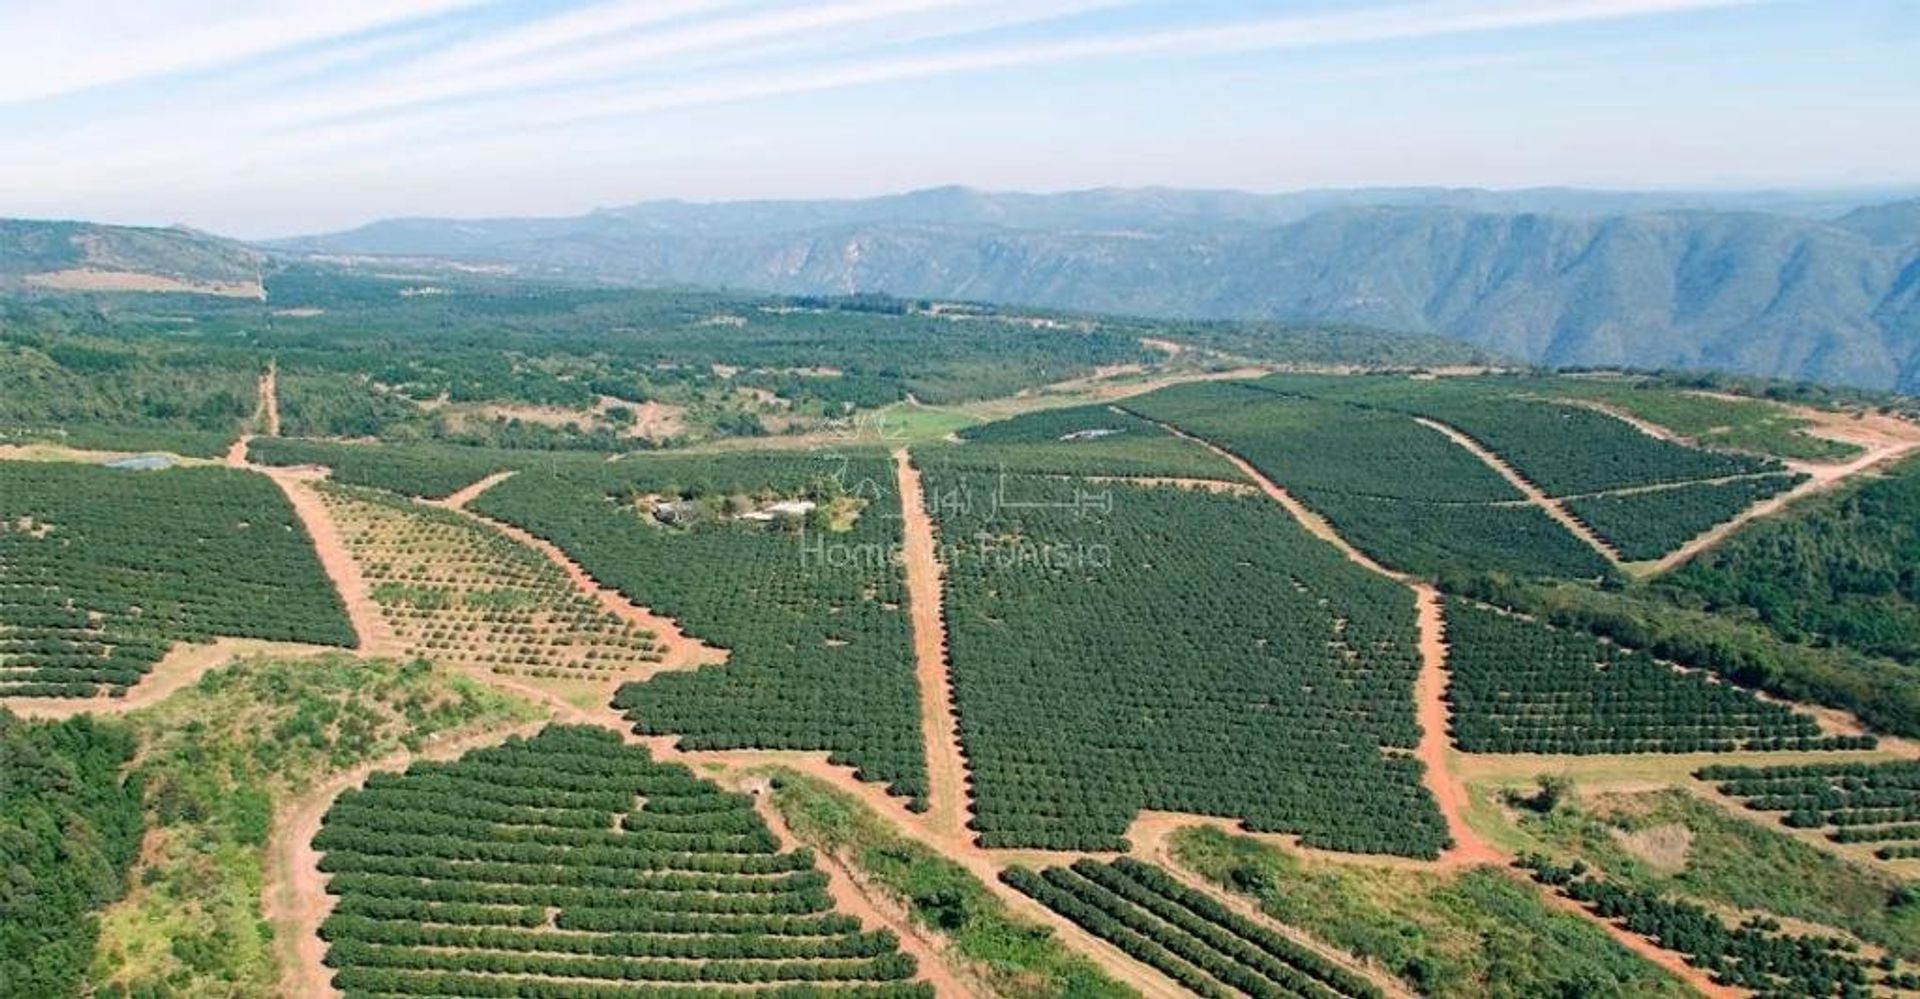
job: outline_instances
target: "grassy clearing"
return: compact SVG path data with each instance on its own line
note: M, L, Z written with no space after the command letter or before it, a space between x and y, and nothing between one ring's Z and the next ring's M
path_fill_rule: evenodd
M813 778L779 768L770 771L777 783L773 799L793 833L805 843L849 861L865 882L878 886L907 910L914 921L949 939L953 949L996 994L1017 999L1096 999L1134 994L1054 938L1050 929L1015 918L992 892L964 868L922 844L901 836L855 799Z
M1920 955L1920 905L1898 878L1837 857L1775 828L1741 819L1683 790L1605 793L1565 801L1547 814L1525 813L1519 830L1535 842L1534 849L1565 860L1576 857L1637 888L1682 894L1703 902L1768 913L1845 930L1908 960Z
M1177 861L1211 881L1255 899L1267 914L1362 958L1372 960L1422 994L1438 997L1685 996L1688 990L1664 972L1627 951L1586 920L1551 909L1534 889L1499 870L1482 868L1447 874L1313 860L1212 828L1198 827L1177 832L1172 843Z
M198 685L128 717L142 744L135 772L144 789L149 835L134 869L134 889L104 913L91 976L93 993L104 996L272 994L280 975L272 949L272 930L260 913L266 850L276 803L331 775L404 748L414 748L436 733L538 717L531 705L424 664L358 660L345 655L301 662L247 661L210 673Z
M1583 399L1607 404L1708 446L1756 452L1782 458L1824 461L1843 460L1860 453L1856 446L1807 435L1808 422L1784 408L1764 400L1742 400L1691 394L1675 388L1648 386L1614 380L1560 378L1539 386L1541 393Z

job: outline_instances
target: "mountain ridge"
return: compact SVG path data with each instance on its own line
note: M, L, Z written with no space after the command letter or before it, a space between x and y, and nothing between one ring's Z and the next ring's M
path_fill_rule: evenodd
M1832 195L1749 194L1681 195L1541 189L1513 192L1426 188L1271 195L1168 189L1107 189L1041 196L940 188L881 198L843 201L651 202L562 219L394 220L339 234L268 243L281 252L394 253L511 263L524 271L622 283L683 283L797 294L878 292L1171 318L1333 321L1441 334L1540 364L1696 368L1920 392L1920 199L1854 204Z

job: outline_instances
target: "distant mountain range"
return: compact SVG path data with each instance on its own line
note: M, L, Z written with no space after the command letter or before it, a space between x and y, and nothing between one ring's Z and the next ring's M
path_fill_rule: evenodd
M1562 366L1696 367L1920 393L1920 189L1872 192L1666 194L1548 189L1506 192L1415 188L1262 195L1223 191L1106 190L1040 195L942 188L873 199L714 203L652 202L570 218L383 221L344 233L274 241L262 248L281 255L384 256L509 265L523 275L626 284L685 284L807 294L881 291L898 295L1187 318L1320 320L1444 334L1507 356ZM176 230L131 230L178 234L203 279L250 266L243 246L209 258L202 235ZM0 227L0 281L6 280L11 242Z
M1553 365L1691 366L1920 392L1920 200L1868 203L1900 194L1654 194L1553 190L1505 192L1439 189L1312 192L1279 196L1154 189L1031 195L944 188L867 200L644 204L563 219L392 220L343 233L273 243L289 251L424 256L514 264L526 271L618 282L672 282L796 293L872 291L1158 316L1334 320L1453 336L1507 355Z

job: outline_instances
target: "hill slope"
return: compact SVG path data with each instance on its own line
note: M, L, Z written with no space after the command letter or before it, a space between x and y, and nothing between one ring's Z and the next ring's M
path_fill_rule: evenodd
M79 291L189 292L240 297L261 297L260 253L242 244L182 228L135 228L78 222L0 219L0 289L27 287Z
M1278 196L1158 190L1009 195L945 188L886 198L825 202L653 203L566 219L383 222L346 233L283 242L288 251L421 255L508 262L532 270L627 282L680 282L794 293L874 291L1160 316L1319 319L1445 334L1537 362L1567 365L1694 366L1920 392L1920 201L1862 207L1831 199L1723 195L1709 198L1565 191L1503 192L1411 190Z

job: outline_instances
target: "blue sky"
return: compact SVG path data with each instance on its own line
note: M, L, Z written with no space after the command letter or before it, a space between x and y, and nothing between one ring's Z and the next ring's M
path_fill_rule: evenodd
M1868 186L1920 182L1920 2L1912 0L1372 0L1243 3L1092 0L843 0L802 4L741 0L273 0L0 0L7 56L0 73L0 214L192 225L247 237L332 229L392 215L567 214L647 199L858 196L952 183L1022 191L1149 185L1277 190L1410 184L1698 189Z

